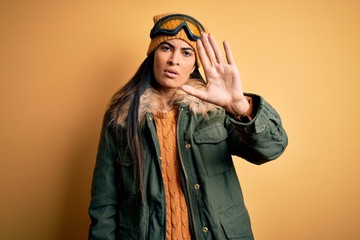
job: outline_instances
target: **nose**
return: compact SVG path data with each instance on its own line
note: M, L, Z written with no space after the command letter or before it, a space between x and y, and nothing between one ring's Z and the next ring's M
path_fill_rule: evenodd
M168 60L168 64L173 65L179 65L179 54L176 50L175 52L173 52L170 56Z

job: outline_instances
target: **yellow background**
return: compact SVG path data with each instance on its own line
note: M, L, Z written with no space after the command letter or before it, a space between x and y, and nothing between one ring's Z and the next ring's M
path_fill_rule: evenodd
M261 166L255 166L243 161L237 161L237 168L253 224L253 229L257 240L360 239L360 181L359 177L360 163L360 126L359 88L360 76L360 2L356 0L315 0L293 1L224 0L220 1L201 0L61 1L4 1L0 3L0 229L1 239L32 239L41 240L86 239L89 221L87 213L91 180L102 117L109 98L122 84L130 78L145 57L153 15L170 11L180 11L194 16L205 24L218 41L229 40L247 92L261 93L279 112L289 136L289 148L278 160Z

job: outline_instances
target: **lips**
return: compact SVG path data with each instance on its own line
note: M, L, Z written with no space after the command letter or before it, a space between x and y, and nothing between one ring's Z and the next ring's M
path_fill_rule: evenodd
M174 69L165 69L164 71L165 75L171 78L174 78L178 76L180 74Z

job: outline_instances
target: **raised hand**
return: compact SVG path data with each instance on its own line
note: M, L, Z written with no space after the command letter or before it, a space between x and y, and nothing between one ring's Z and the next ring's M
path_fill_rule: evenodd
M201 39L197 41L197 45L199 56L203 66L206 80L207 80L207 85L205 90L196 89L188 85L183 85L181 88L189 94L195 96L204 101L215 104L222 107L227 111L235 115L251 115L251 109L248 98L244 96L239 72L237 66L235 65L229 43L225 41L223 44L226 56L226 62L223 57L220 49L214 37L203 32Z

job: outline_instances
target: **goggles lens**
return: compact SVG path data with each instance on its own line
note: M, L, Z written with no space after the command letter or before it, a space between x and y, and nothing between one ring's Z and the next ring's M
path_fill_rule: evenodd
M202 24L194 18L190 16L182 14L172 14L174 15L169 15L162 18L156 23L150 33L150 38L152 39L159 35L164 35L175 36L182 29L184 29L187 35L190 40L195 41L201 37L201 33L206 31Z

